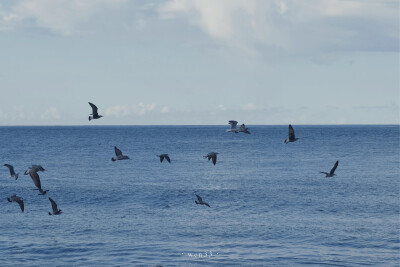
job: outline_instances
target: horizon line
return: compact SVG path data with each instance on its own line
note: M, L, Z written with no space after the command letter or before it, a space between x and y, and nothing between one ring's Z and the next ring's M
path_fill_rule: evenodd
M74 124L69 124L71 125L65 124L66 125L59 124L61 125L0 125L0 127L88 127L86 126L95 127L101 127L136 126L142 126L140 127L147 126L149 127L154 126L226 126L230 124L172 124L117 124L92 125ZM396 124L391 123L387 124L363 123L358 123L350 124L352 123L338 124L292 124L298 126L400 126L400 122ZM246 124L246 126L286 126L290 124Z

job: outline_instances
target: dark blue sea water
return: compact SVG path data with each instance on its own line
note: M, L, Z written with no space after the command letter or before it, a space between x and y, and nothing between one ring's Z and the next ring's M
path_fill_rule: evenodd
M226 126L38 127L0 127L1 168L0 187L0 266L84 266L181 265L186 266L209 265L265 265L270 266L307 265L357 266L372 265L395 266L400 264L400 203L399 126L294 126L299 141L288 144L282 143L287 136L287 126L250 126L251 135L225 133ZM50 190L46 196L38 195L31 178L22 174L32 164L40 164L47 170L40 174L43 188ZM8 203L6 198L15 193L25 199L25 213L21 212L16 203ZM131 160L111 162L116 144ZM48 216L51 206L47 196L52 197L63 212L60 216ZM13 164L20 177L17 181L10 178L4 163ZM326 178L319 171L330 171L336 160L340 161L334 178ZM202 157L212 150L219 153L216 166ZM195 193L201 195L211 208L195 204ZM160 163L157 154L169 153L172 163Z

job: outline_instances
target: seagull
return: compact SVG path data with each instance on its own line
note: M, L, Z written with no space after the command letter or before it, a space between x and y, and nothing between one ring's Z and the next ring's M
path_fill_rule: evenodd
M8 168L10 172L10 178L13 177L15 177L15 180L17 180L19 175L19 173L15 173L14 168L13 166L8 164L4 164L4 166L8 167Z
M51 213L52 212L48 212L49 215L58 215L62 213L62 211L57 208L57 205L51 197L49 197L49 199L51 203L53 212Z
M294 142L300 138L295 138L295 134L292 126L291 125L290 123L289 125L289 135L288 133L289 138L284 141L286 144L290 142Z
M195 194L197 197L198 201L195 200L195 202L196 204L205 205L209 207L211 206L207 203L205 201L204 203L201 197L199 195Z
M32 168L25 171L24 175L25 175L29 174L36 187L37 187L40 192L40 195L44 195L46 194L48 190L42 190L41 185L40 178L37 172L42 170L39 169L45 170L39 165L32 165Z
M335 165L334 166L329 173L325 172L321 172L319 173L323 173L327 176L325 177L333 177L335 174L334 173L336 169L338 166L339 161L336 161Z
M238 132L242 132L246 134L250 134L251 133L247 130L249 129L245 127L245 124L242 124L241 127L240 127Z
M208 158L209 161L211 158L213 163L215 166L217 158L217 154L220 154L216 152L211 152L209 153L205 156L202 157L207 158Z
M122 151L120 150L115 146L114 146L116 157L111 159L113 160L111 161L122 160L129 159L129 157L128 156L124 156L122 155Z
M168 154L162 154L157 156L160 157L160 162L163 162L164 158L170 163L171 162L170 158Z
M7 198L8 202L16 202L18 203L20 207L22 212L24 212L24 203L22 199L22 198L19 197L14 194L14 195L9 198Z
M231 128L226 130L226 132L233 132L238 133L237 126L237 124L238 122L234 120L231 120L228 122L231 126Z
M93 119L98 119L104 116L98 114L98 108L93 104L89 102L88 102L89 104L92 108L92 114L89 114L93 116L89 116L89 121Z

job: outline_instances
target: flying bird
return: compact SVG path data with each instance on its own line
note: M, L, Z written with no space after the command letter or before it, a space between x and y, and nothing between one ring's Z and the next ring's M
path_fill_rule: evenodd
M250 134L251 133L247 130L249 129L245 127L245 123L244 125L243 123L239 129L239 132L242 132L246 134Z
M57 205L51 197L49 197L49 199L51 203L52 207L52 211L54 212L50 213L52 212L48 212L49 215L58 215L62 213L62 211L57 208Z
M339 161L336 161L336 162L334 166L329 173L325 172L319 172L325 174L327 178L328 177L333 177L335 174L334 173L336 169L338 166Z
M288 139L287 139L284 141L286 144L290 142L294 142L300 138L296 138L295 135L293 127L292 128L291 124L289 124L289 128Z
M114 147L114 148L116 156L115 158L112 158L112 161L121 160L129 159L129 157L127 156L122 155L122 151L115 146Z
M42 190L41 185L40 178L38 174L38 170L39 172L42 168L44 172L44 169L39 165L33 165L32 168L25 171L24 175L28 175L29 174L36 187L37 187L40 192L40 195L44 195L46 194L48 190ZM34 167L35 166L37 167Z
M163 162L164 158L170 163L171 163L171 162L170 158L168 154L160 154L162 155L158 155L156 156L160 157L160 162Z
M233 132L238 133L238 131L237 126L238 122L234 120L231 120L228 122L231 126L231 128L226 130L226 132Z
M8 164L4 164L4 166L8 167L8 168L10 172L10 177L8 178L15 177L15 180L17 180L19 175L19 173L15 173L14 168L12 165Z
M19 197L14 194L14 195L9 198L7 198L8 202L16 202L18 203L20 207L22 212L24 212L24 203L22 199L22 198Z
M215 165L217 160L217 154L220 154L216 152L211 152L209 153L205 156L202 157L207 158L208 158L208 160L212 159L213 164Z
M88 102L89 104L92 108L92 114L89 114L93 116L89 116L89 121L93 119L98 119L104 116L98 114L98 110L97 106L96 106L93 104L89 102Z
M198 200L197 202L195 199L195 202L196 204L205 205L209 207L210 207L210 205L202 200L202 199L199 195L195 194Z

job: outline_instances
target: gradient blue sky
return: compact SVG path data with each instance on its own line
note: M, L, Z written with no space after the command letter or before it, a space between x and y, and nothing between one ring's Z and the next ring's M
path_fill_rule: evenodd
M270 0L175 0L153 1L103 0L2 0L0 6L0 125L126 125L147 124L225 124L231 119L250 124L399 124L400 85L399 78L399 0ZM91 111L88 101L95 103L104 118L89 123L87 118Z

